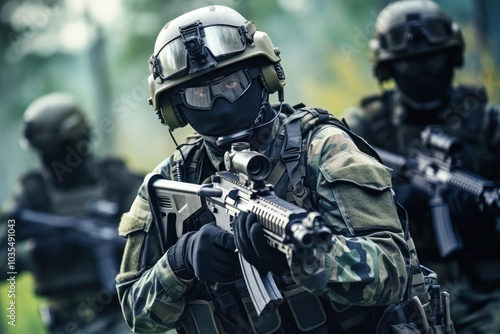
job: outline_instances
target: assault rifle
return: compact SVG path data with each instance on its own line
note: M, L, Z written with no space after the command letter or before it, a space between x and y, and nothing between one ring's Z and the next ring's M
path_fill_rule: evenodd
M374 147L385 165L393 169L393 179L401 178L405 181L409 181L412 185L430 195L429 206L431 207L432 221L439 251L442 259L463 248L461 239L454 228L451 220L448 206L442 196L445 190L453 188L473 195L480 209L491 208L497 210L500 206L500 190L492 181L475 174L462 168L462 159L463 148L462 144L457 138L446 135L438 126L428 126L421 132L419 146L411 150L407 158L380 148Z
M115 282L115 278L118 273L119 267L116 257L117 251L122 252L125 246L126 241L118 233L118 225L119 217L114 203L103 200L90 203L89 214L80 216L71 216L59 215L27 209L18 209L13 211L16 219L23 223L25 226L22 232L23 238L30 238L49 234L53 234L57 231L65 231L74 232L83 243L89 244L94 253L98 268L101 286L109 291L116 292ZM60 237L64 238L64 234Z
M214 215L217 225L228 232L233 230L232 224L239 212L250 211L256 214L258 222L262 224L269 245L288 255L295 247L312 250L318 262L323 261L325 253L330 251L333 246L331 231L323 223L321 215L317 212L310 212L276 196L271 185L265 182L271 171L271 164L266 156L250 150L247 143L234 143L230 152L225 153L225 163L227 171L218 172L212 176L211 183L202 185L166 180L157 174L149 174L147 178L149 202L157 223L156 227L162 244L169 247L183 234L186 224L201 211L208 209ZM253 304L258 315L272 313L282 300L281 294L269 272L263 276L239 254L240 263L243 276Z

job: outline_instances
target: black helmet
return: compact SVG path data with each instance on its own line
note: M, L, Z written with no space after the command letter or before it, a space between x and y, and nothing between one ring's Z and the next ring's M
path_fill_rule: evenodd
M153 55L149 58L149 67L151 74L148 79L151 95L150 102L163 124L168 126L171 130L187 125L180 112L173 105L168 94L176 87L200 76L222 68L248 60L255 60L261 71L262 81L268 93L273 93L283 88L285 84L283 72L280 65L279 49L274 46L266 33L257 31L253 22L247 20L236 11L228 7L212 5L188 12L167 23L157 37Z
M455 49L452 57L453 65L459 67L463 65L463 54L465 45L461 31L457 23L447 16L437 4L429 0L410 0L394 2L385 7L378 16L375 25L374 38L370 41L370 45L374 74L380 82L390 79L390 72L387 65L390 61L451 49Z
M82 113L74 100L69 94L63 93L52 93L38 98L29 105L24 114L23 119L23 129L21 143L22 147L30 147L44 152L51 151L62 145L75 142L81 139L83 134L89 127Z

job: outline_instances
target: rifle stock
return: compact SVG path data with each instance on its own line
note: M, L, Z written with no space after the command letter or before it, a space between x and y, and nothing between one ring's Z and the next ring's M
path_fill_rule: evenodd
M176 237L180 237L184 232L186 222L201 210L208 209L214 216L219 227L232 233L234 220L240 212L248 211L256 214L257 220L262 226L269 245L288 255L296 247L312 249L316 252L329 252L333 245L331 231L322 224L320 213L310 212L276 196L271 186L263 181L267 176L267 167L260 164L269 160L264 156L246 149L242 152L233 152L226 156L226 165L236 162L229 170L239 171L239 174L228 171L219 172L212 176L212 183L199 185L163 179L157 174L148 175L151 209L162 219L157 221L161 226L161 231L172 231L171 225L175 224ZM270 273L262 275L239 254L242 273L256 311L258 315L272 312L283 299ZM171 246L166 244L165 250Z

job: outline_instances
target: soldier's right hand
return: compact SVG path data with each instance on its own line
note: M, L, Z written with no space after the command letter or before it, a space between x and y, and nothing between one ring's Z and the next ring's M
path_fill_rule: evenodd
M195 277L201 280L207 280L217 282L226 283L234 281L237 270L238 262L233 235L212 223L202 226L199 231L186 233L168 250L167 255L169 263L175 274L182 279L189 280Z

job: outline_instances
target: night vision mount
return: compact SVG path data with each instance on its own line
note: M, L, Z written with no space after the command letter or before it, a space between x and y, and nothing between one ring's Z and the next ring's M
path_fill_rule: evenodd
M206 47L203 39L205 35L203 24L198 20L193 23L179 27L179 31L188 55L189 71L189 75L194 75L198 73L217 66L217 62Z

